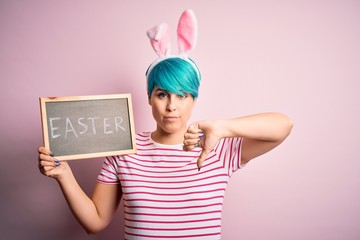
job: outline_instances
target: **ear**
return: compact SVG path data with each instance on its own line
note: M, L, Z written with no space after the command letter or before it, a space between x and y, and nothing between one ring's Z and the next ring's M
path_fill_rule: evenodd
M147 31L147 35L154 50L159 56L169 56L171 51L171 46L170 39L168 31L168 26L165 22L161 24L157 25Z
M179 21L177 31L179 54L183 54L187 55L187 53L195 48L197 42L197 38L198 32L197 21L194 12L191 10L187 10L182 13L182 14Z
M148 104L151 106L152 105L151 102L151 97L152 93L148 94L150 93L147 93L148 100Z

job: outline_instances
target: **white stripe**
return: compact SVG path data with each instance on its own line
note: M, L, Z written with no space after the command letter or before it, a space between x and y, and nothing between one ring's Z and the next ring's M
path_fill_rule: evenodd
M137 135L138 153L133 155L106 159L98 180L113 183L117 181L116 176L120 179L123 191L125 220L125 239L161 239L165 236L173 237L181 236L203 235L192 239L220 239L222 205L226 186L232 173L238 169L241 157L241 139L223 139L204 164L199 173L197 169L196 160L201 151L183 152L180 145L174 146L159 145L151 141L149 133L144 133ZM153 238L145 236L155 236Z

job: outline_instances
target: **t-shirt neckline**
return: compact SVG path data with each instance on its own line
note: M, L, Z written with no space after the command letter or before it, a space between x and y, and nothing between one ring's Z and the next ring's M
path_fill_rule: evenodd
M181 149L183 148L183 144L164 144L157 142L154 140L153 140L152 136L152 132L149 132L149 140L154 146L166 148L177 149Z

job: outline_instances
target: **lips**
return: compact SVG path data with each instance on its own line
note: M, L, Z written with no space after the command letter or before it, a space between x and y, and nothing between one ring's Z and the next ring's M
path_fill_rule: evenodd
M165 115L164 120L170 121L174 121L178 119L180 117L176 116L166 116Z

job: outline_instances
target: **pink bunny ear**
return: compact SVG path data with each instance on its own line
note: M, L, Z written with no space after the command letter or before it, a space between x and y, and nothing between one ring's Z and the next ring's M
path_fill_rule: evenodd
M168 26L165 22L161 24L157 25L147 31L147 35L149 38L152 46L155 52L160 56L166 56L170 55L171 47L170 38L168 32Z
M197 25L197 21L194 12L191 10L185 10L182 14L179 21L177 30L178 40L179 54L187 54L190 50L194 49L196 45L198 32Z

